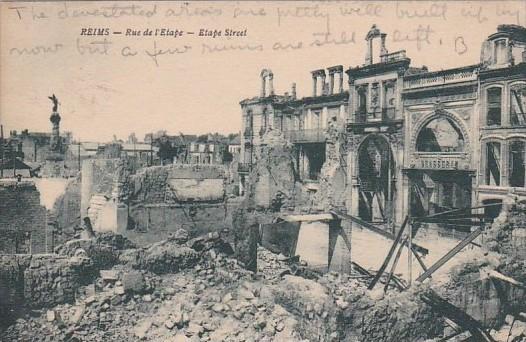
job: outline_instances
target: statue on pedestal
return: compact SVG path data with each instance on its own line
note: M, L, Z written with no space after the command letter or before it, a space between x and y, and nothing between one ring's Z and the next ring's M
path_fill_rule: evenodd
M59 152L61 147L60 145L59 126L61 118L58 112L58 98L54 95L47 97L53 102L52 115L50 116L50 120L52 124L52 132L50 144L51 151Z

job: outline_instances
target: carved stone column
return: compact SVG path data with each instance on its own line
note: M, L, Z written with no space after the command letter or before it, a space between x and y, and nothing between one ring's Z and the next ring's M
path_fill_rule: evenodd
M269 87L269 96L273 96L274 95L273 78L273 73L271 73L268 75Z

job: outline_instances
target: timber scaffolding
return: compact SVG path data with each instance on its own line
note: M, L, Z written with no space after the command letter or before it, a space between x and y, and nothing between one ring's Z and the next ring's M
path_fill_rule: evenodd
M500 206L500 204L495 203L485 205L456 209L421 217L411 217L407 215L396 235L361 219L334 209L329 213L343 220L348 220L389 239L393 242L383 263L375 275L354 262L352 264L355 271L371 277L368 289L372 290L385 274L385 270L395 255L389 272L386 277L384 288L385 293L388 289L392 279L395 287L402 291L411 286L412 276L412 256L413 254L424 272L416 278L416 282L423 282L461 251L467 245L472 244L481 247L473 241L482 234L488 221L484 214L474 213L473 210L485 209L489 207ZM427 254L428 250L413 243L413 239L422 225L431 223L440 224L447 226L461 227L464 231L468 227L471 233L431 266L428 269L418 253ZM421 296L422 300L445 318L445 322L453 328L454 333L442 340L446 341L467 331L475 341L494 341L487 331L482 327L481 323L431 290ZM409 276L407 285L394 275L398 263L404 246L408 248L408 262ZM526 288L523 284L494 270L487 271L492 278L507 282L521 288ZM407 232L404 237L405 228L408 227Z

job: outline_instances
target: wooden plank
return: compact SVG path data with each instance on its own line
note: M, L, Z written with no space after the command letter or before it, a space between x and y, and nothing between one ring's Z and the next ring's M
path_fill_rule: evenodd
M347 214L335 209L331 209L330 213L341 218L342 219L346 219L358 224L364 228L374 232L387 238L391 240L395 240L395 236L391 233L387 231L377 227L372 224L352 215ZM428 249L418 245L413 242L412 247L418 252L426 256L429 252Z
M441 258L434 264L425 272L416 279L416 281L422 282L430 276L465 247L469 244L482 233L482 229L478 227L478 229L474 231L458 244Z
M407 242L408 239L406 238L399 246L398 250L392 265L387 279L384 288L384 292L387 292L389 284L397 266L399 260L401 256L402 250L404 246L404 242Z
M407 215L398 233L396 238L393 243L386 257L377 274L371 283L368 287L369 290L372 290L380 278L388 264L396 248L399 243L403 233L407 225L408 221Z
M367 229L375 232L387 238L392 240L395 238L394 235L389 232L379 228L357 217L347 214L342 213L338 210L332 209L334 210L330 210L331 213L343 219L351 220L351 221L356 223Z
M351 262L352 265L354 270L358 271L357 272L369 277L370 277L374 276L368 271L360 265L354 262Z
M520 288L525 288L525 285L521 282L518 281L499 272L495 270L491 270L490 272L489 270L489 276L495 279L498 279L504 281Z
M429 290L428 292L420 296L425 303L431 306L433 310L450 319L464 329L470 332L477 342L494 342L491 336L485 331L480 323L462 310L441 297L433 290Z
M329 214L306 214L302 215L288 215L280 217L285 221L288 222L303 222L322 221L330 221L334 220L334 219L333 215Z

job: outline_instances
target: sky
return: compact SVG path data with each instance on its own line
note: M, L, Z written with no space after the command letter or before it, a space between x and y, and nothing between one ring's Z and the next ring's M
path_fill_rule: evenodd
M230 133L239 131L241 123L240 100L259 95L261 83L259 75L263 68L273 70L276 93L290 92L291 84L296 81L298 97L311 96L312 82L310 71L335 65L343 65L345 69L363 64L365 55L365 36L373 24L387 34L387 49L391 52L405 49L414 66L426 65L431 71L479 63L482 40L494 32L499 24L518 24L526 27L526 1L367 2L363 1L275 2L119 2L84 2L0 3L0 121L6 134L11 130L50 131L51 102L47 97L55 93L60 102L61 130L71 131L75 139L83 141L109 141L115 136L123 140L133 131L141 141L146 133L164 130L171 134L201 134L209 132ZM240 36L226 37L227 30L238 32ZM205 35L216 30L222 33L216 37ZM85 35L89 32L98 32L109 35ZM170 35L161 35L162 29Z

